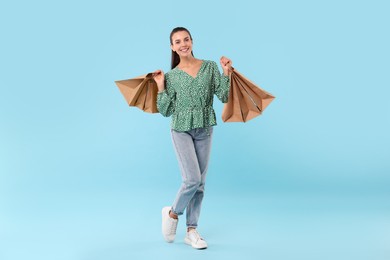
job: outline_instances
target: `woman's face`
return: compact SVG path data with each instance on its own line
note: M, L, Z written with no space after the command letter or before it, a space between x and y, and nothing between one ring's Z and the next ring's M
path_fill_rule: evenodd
M192 41L190 35L185 31L178 31L172 35L172 42L171 49L177 53L180 57L183 57L191 55L192 49Z

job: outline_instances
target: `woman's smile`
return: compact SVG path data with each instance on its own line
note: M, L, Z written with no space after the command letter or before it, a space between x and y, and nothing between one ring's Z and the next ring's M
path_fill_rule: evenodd
M180 52L187 53L189 51L189 47L184 47L178 50L182 51Z

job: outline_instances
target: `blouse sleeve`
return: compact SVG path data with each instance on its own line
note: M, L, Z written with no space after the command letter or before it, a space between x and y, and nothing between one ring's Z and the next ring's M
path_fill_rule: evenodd
M229 80L229 76L225 76L222 72L222 75L219 70L216 62L213 62L213 67L212 71L213 76L214 92L217 97L222 101L220 102L226 103L228 100L229 91L230 87Z
M175 109L176 98L176 94L173 87L172 86L168 76L166 73L165 82L165 90L157 94L157 107L159 111L163 116L168 117L172 115Z

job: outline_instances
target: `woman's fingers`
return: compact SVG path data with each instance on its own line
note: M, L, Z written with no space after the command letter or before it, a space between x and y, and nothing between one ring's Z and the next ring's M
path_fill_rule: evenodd
M162 70L157 70L152 73L152 75L154 80L157 84L158 90L160 92L164 90L164 74Z
M222 56L220 60L222 65L227 66L231 66L232 63L230 59L224 56Z
M228 58L224 56L223 55L220 59L220 61L223 71L224 75L229 75L230 72L232 72L232 61Z
M154 77L155 77L162 74L162 70L157 70L153 72L152 75Z

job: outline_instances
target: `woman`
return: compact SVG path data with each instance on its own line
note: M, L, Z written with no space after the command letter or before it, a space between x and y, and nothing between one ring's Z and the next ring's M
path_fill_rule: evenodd
M160 70L155 71L153 75L158 87L157 108L164 117L172 116L171 135L181 172L182 178L182 184L172 205L162 209L162 231L164 238L167 242L173 242L176 234L178 218L186 209L187 231L184 242L199 250L207 248L207 243L196 230L200 213L210 152L213 128L216 123L215 113L212 106L214 93L222 102L227 103L229 88L229 71L232 61L225 57L221 57L220 61L223 71L223 76L219 72L217 64L213 61L196 59L193 55L192 48L193 44L190 32L186 28L177 27L170 33L170 40L172 52L171 70L165 74Z

